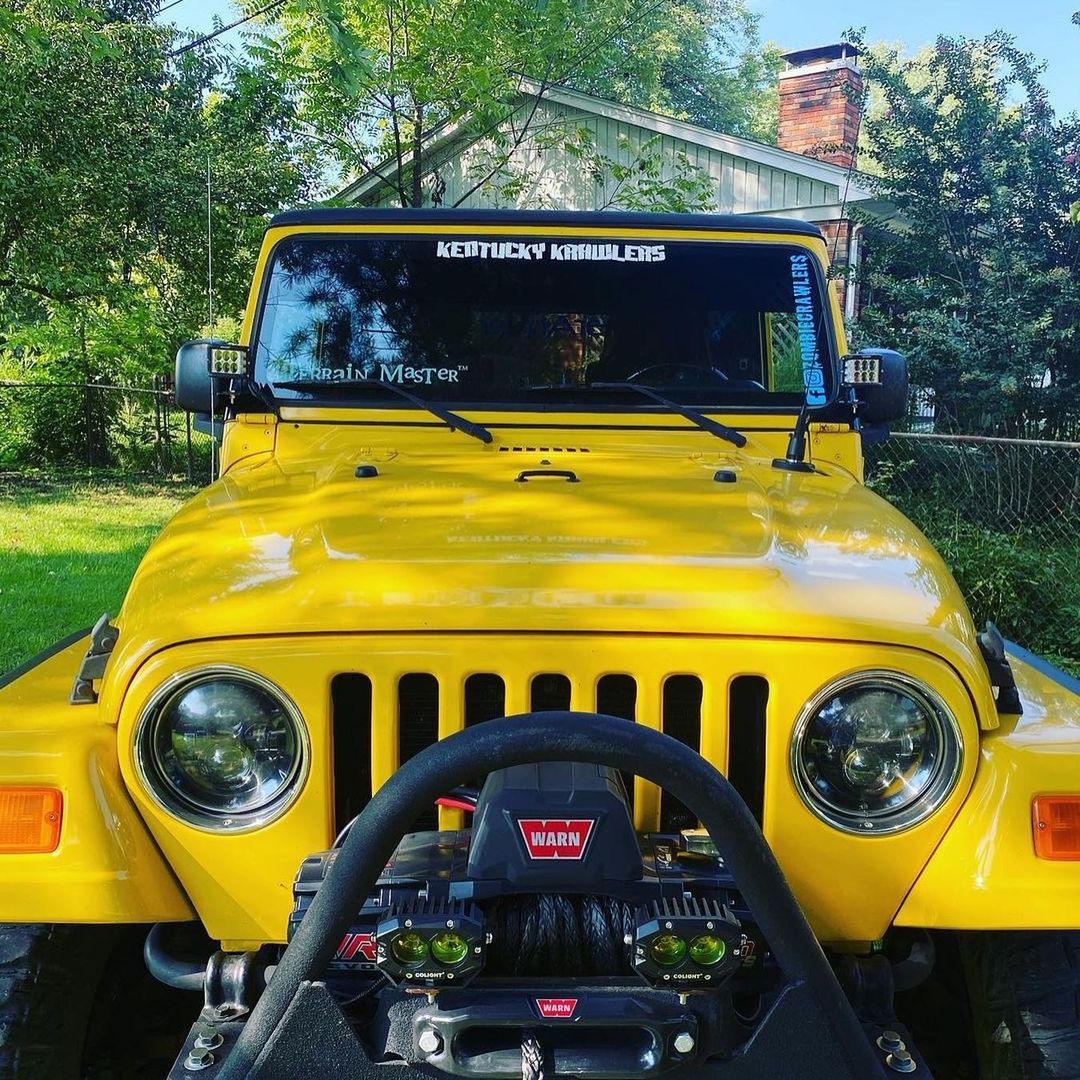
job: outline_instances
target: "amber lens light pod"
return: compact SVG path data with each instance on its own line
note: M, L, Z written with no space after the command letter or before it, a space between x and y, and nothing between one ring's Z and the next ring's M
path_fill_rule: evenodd
M432 938L430 944L431 955L440 963L451 966L461 963L469 953L470 944L463 936L452 931L445 931Z
M58 789L41 787L2 787L0 791L0 853L11 854L48 853L55 851L59 842L62 820L62 794Z
M675 934L662 934L654 939L650 947L650 953L654 961L663 966L673 966L681 963L687 952L687 944L685 939Z
M1032 806L1032 818L1035 854L1042 859L1061 861L1080 861L1080 795L1041 795L1034 798Z
M698 936L689 943L689 954L692 960L703 966L711 966L722 960L726 952L726 943L722 937L710 934L706 934Z
M483 967L489 936L486 931L481 911L468 902L416 901L386 914L376 925L376 966L393 984L431 987L448 985L463 986L478 974Z
M421 963L427 958L429 947L426 939L414 931L408 931L394 939L391 946L394 955L400 963L408 965Z

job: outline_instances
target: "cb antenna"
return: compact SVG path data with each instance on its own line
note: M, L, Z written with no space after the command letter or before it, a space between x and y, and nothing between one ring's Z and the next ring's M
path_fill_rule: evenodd
M206 158L206 207L207 239L207 288L208 310L208 329L210 336L214 337L213 278L212 210L211 156L208 151ZM216 441L214 433L215 417L214 380L210 379L210 396L211 400L210 423L211 444L210 453L210 472L209 477L211 484L215 479L216 451Z

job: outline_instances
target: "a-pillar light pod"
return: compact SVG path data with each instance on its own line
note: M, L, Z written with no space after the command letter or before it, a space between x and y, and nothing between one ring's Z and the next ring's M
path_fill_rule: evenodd
M636 973L652 985L684 989L716 985L730 976L741 964L745 937L737 921L714 901L665 901L640 909L633 939L631 961Z
M413 985L427 987L466 984L480 972L484 964L487 940L482 916L471 904L439 904L440 910L425 910L423 903L413 907L392 912L378 923L376 934L377 966L394 985Z

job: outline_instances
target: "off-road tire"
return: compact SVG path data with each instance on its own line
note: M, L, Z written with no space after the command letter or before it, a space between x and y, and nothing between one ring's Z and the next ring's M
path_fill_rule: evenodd
M116 939L116 928L106 926L20 925L0 924L0 1080L81 1080L83 1055L91 1012Z
M974 1038L979 1060L980 1080L1080 1080L1080 931L1003 932L961 933L960 944L970 1000Z

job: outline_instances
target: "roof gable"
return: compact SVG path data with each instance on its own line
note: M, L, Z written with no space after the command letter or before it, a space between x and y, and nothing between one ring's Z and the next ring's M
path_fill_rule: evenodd
M626 106L561 86L544 87L532 79L521 77L519 84L523 97L523 106L539 97L545 102L571 110L584 118L593 117L640 130L716 154L800 178L846 192L846 201L853 203L872 198L872 193L860 175L836 165L742 137L722 134L701 126L636 107ZM432 132L426 147L429 156L443 158L463 154L481 139L469 133L464 123L448 123ZM342 190L338 197L350 203L364 202L367 196L385 187L385 177L394 175L394 163L389 161ZM781 201L770 209L788 209Z

